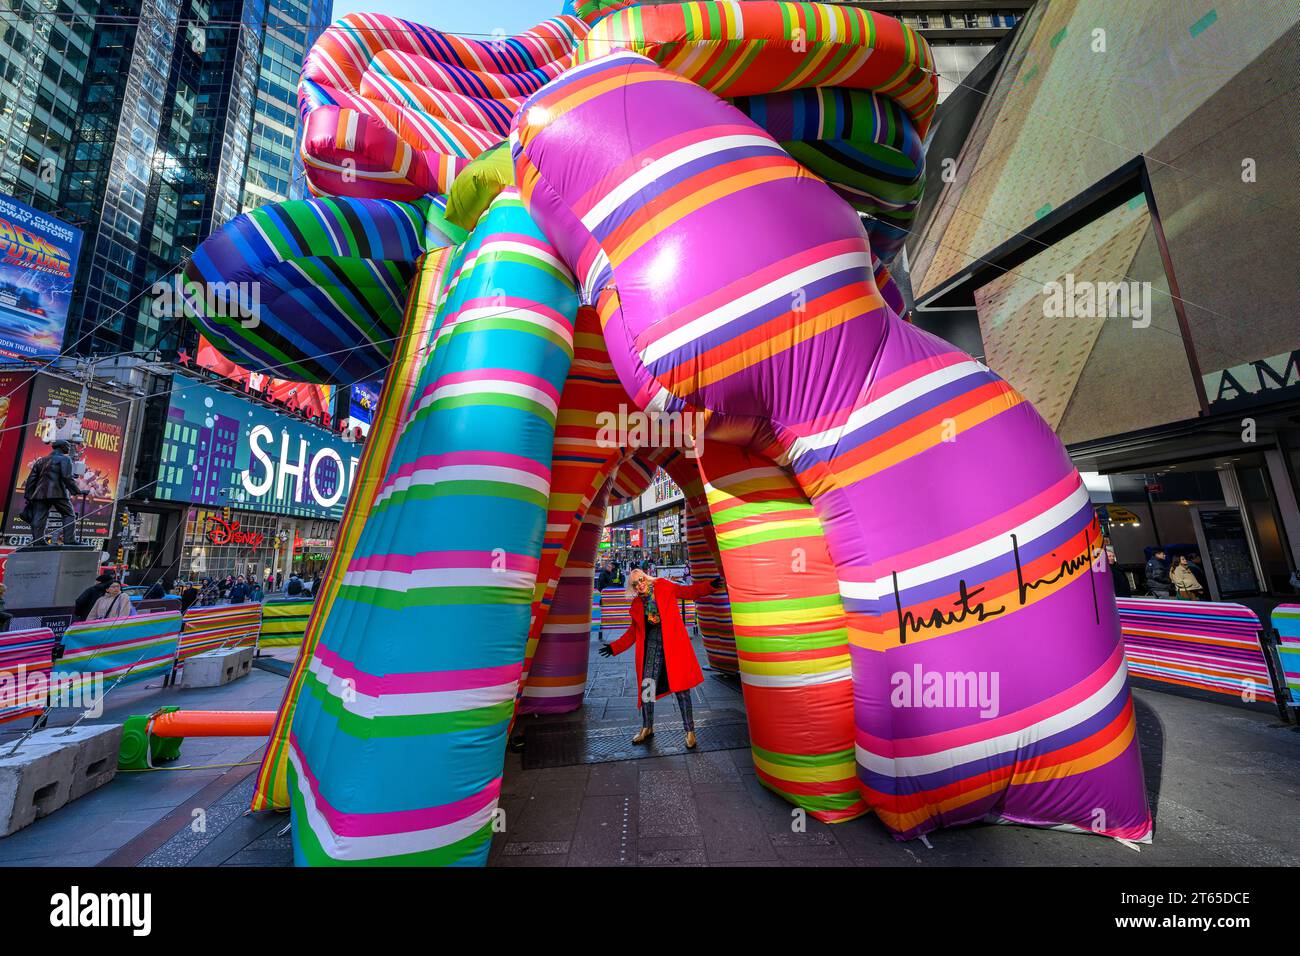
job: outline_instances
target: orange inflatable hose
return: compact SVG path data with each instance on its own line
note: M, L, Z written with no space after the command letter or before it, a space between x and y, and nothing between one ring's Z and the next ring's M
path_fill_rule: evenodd
M166 738L185 737L239 737L270 736L275 717L275 711L190 711L178 710L157 715L151 722L150 731L154 736Z

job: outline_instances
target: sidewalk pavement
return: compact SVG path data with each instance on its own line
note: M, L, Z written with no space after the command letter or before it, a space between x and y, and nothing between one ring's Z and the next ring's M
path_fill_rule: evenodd
M264 738L188 738L182 745L180 759L161 770L130 773L120 771L111 782L0 841L0 866L90 866L99 864L179 808L188 817L193 809L208 807L240 773L257 768L230 766L259 761L266 742ZM84 720L83 724L122 723L128 715L147 714L167 704L189 709L226 710L277 710L287 684L286 678L255 667L249 676L217 688L187 689L162 687L160 678L138 685L120 685L106 697L104 715ZM25 720L0 726L0 750L7 750L32 724ZM78 713L63 708L50 714L50 727L66 726L76 720ZM264 655L293 660L297 648L267 648ZM209 829L218 822L209 816Z
M1149 866L1300 865L1300 730L1268 714L1144 689L1134 690L1148 791L1157 821L1153 844L1134 850L1110 839L1018 826L976 825L931 833L926 841L896 842L872 815L830 827L809 818L802 833L793 827L792 806L758 784L747 746L710 750L709 721L722 721L744 709L735 679L709 673L693 693L701 749L686 753L675 703L668 698L658 704L655 741L640 758L525 769L526 764L547 763L539 752L507 753L502 798L506 828L492 842L489 866L986 866L990 865ZM255 767L119 775L112 783L0 842L0 865L90 865L101 863L153 866L284 866L293 863L287 814L246 814ZM576 714L521 718L519 726L533 743L543 734L577 732L579 760L602 736L633 735L638 724L632 693L632 654L600 659L593 641L585 707ZM226 709L274 709L286 679L255 668L250 677L212 691L134 690L113 701L104 721L168 704ZM181 765L239 763L259 758L264 740L186 740ZM206 831L197 833L187 824L197 808L206 810Z

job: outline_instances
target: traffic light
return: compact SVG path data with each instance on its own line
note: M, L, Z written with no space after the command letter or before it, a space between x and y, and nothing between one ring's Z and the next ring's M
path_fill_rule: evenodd
M231 520L232 509L228 506L224 506L222 509L222 516L224 521L229 524Z

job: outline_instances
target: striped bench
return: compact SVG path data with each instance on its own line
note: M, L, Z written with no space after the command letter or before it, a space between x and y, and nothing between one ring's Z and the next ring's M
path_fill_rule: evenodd
M262 608L261 636L259 640L260 647L301 645L314 603L312 599L267 602Z
M1250 705L1276 703L1268 662L1260 642L1261 621L1251 609L1235 603L1191 602L1159 599L1119 598L1117 603L1130 675L1164 685L1212 694L1220 699Z
M60 676L67 679L70 691L77 692L102 678L105 690L121 678L123 684L142 682L154 677L168 677L177 657L182 624L181 612L175 611L73 624L65 631L62 639L63 653L57 667Z
M1279 641L1277 646L1278 656L1282 670L1282 678L1287 688L1289 699L1285 702L1294 707L1300 706L1300 604L1281 604L1272 611L1271 622L1278 635Z
M220 648L256 646L261 627L261 605L257 603L242 603L222 606L193 607L184 614L182 631L179 644L178 659L182 662L195 655Z
M48 628L31 628L0 634L0 723L41 715L47 699L55 642L54 633Z

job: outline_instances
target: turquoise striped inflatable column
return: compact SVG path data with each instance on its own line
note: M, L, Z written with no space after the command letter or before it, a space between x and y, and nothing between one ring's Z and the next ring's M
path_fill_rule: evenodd
M296 860L300 865L482 865L486 860L503 765L506 738L522 664L547 510L555 419L562 386L570 365L577 300L574 282L511 189L500 193L467 241L454 251L440 299L431 354L416 389L391 461L311 663L291 732L289 781Z

